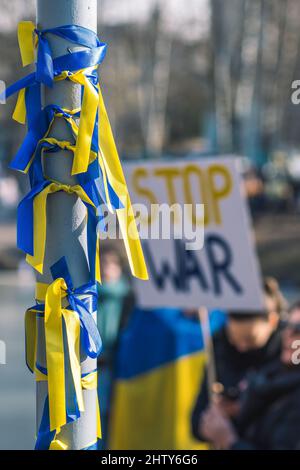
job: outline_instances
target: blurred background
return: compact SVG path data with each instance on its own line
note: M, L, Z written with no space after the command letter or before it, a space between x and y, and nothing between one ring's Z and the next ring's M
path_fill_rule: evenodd
M300 107L291 102L292 82L300 78L300 4L298 0L152 0L98 0L98 32L101 39L109 45L108 54L100 70L106 101L120 154L125 159L170 157L175 159L202 155L233 154L237 156L253 218L257 248L263 274L276 277L286 297L292 301L300 292L300 135L299 131ZM34 386L32 378L25 368L23 356L23 317L25 309L33 303L33 275L16 247L15 224L17 203L27 189L25 179L6 169L24 136L24 128L11 119L15 100L11 99L0 111L0 339L7 343L7 366L0 365L0 448L32 448L34 440ZM1 0L0 30L0 79L9 84L23 75L17 41L17 22L35 18L35 0Z

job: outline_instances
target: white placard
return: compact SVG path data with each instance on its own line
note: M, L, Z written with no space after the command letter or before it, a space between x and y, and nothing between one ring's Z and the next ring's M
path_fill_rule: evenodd
M127 162L124 166L126 178L133 204L144 204L150 214L147 218L144 212L139 219L139 227L150 278L148 282L135 280L139 306L144 307L163 307L198 308L202 306L244 312L261 310L263 303L261 280L252 237L252 231L246 201L242 191L242 185L234 157L212 157L199 159L174 161ZM187 243L190 239L177 237L176 233L166 239L151 237L151 229L157 228L160 214L154 211L151 216L151 204L165 204L165 209L175 203L183 210L186 204L192 205L194 212L185 211L183 234L196 234L198 249L187 249ZM204 219L199 206L196 214L196 204L204 204ZM167 213L163 211L162 219L167 223ZM164 224L163 229L165 236L167 231ZM181 222L180 217L176 217L177 223Z

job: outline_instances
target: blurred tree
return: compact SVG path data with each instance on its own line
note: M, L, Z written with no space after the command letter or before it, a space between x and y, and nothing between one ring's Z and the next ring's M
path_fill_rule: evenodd
M291 82L300 78L300 0L203 0L189 4L189 11L184 1L173 2L158 0L146 2L150 13L139 20L135 10L138 6L137 0L123 0L122 5L117 0L112 9L110 1L103 0L104 10L115 16L115 21L108 22L104 19L99 25L99 31L103 40L109 44L108 55L100 71L112 122L121 154L129 156L158 155L163 152L187 153L191 151L209 150L240 153L249 157L256 163L262 164L270 153L279 148L287 150L297 148L300 143L298 128L300 107L291 103ZM0 79L10 83L27 72L21 68L16 35L16 22L20 19L31 19L34 8L34 0L24 2L17 0L2 0L5 7L0 22ZM9 160L19 144L26 129L10 120L15 98L2 107L0 115L0 134L1 158ZM203 16L210 25L206 29L201 28L201 33L194 34Z

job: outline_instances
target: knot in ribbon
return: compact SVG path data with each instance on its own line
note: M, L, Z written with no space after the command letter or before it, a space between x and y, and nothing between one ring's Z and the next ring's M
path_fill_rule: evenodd
M95 50L102 46L95 32L81 26L75 25L68 25L41 30L37 29L32 21L21 21L18 26L18 37L19 45L23 66L29 65L34 62L35 49L37 46L37 56L36 73L35 75L37 82L42 83L48 87L52 87L55 73L54 61L49 43L47 38L47 34L52 34L58 36L75 44L86 48Z
M80 350L80 343L88 357L95 358L100 354L102 346L100 335L92 315L97 306L97 291L95 285L90 284L74 290L65 258L61 258L51 269L53 277L58 272L67 277L56 278L50 285L38 284L37 289L37 296L40 302L44 300L44 322L49 403L50 431L56 430L67 423L67 406L65 369L67 360L69 361L74 389L79 412L84 412L84 405L82 391L82 384ZM68 300L69 306L64 308L62 304L64 297ZM66 333L66 345L64 338L64 328Z
M57 35L87 48L80 51L66 54L53 59L54 75L54 80L68 79L81 85L84 91L83 96L72 169L72 174L76 175L94 191L97 177L102 186L101 190L108 207L117 209L117 215L131 269L133 275L141 279L148 279L147 270L126 183L119 158L95 69L104 59L106 52L106 45L100 42L95 33L87 29L72 25L68 25L42 31L39 37L44 37L47 33ZM18 151L18 157L13 163L15 168L26 172L31 163L31 159L37 137L42 138L48 136L36 131L39 113L41 113L40 84L37 80L36 74L30 74L6 89L5 94L6 99L19 90L19 98L14 116L22 123L27 115L29 132L26 141L26 152ZM25 40L20 42L21 51L23 62L31 63L35 45L33 35L37 36L34 25L27 23L24 29L20 23L19 33L23 29L27 31ZM28 247L27 253L33 253L33 235L30 228L24 236L18 230L18 247ZM98 166L89 160L91 148L98 153L99 169L94 170ZM29 258L28 262L42 273L41 254L37 263ZM85 174L94 175L95 184L86 180ZM36 181L35 175L31 176L31 181ZM44 127L46 133L50 129ZM93 170L88 172L93 165Z
M48 195L61 191L71 194L77 195L89 209L88 214L97 219L97 210L95 205L83 188L79 184L71 186L54 181L43 180L32 189L24 198L20 203L18 207L17 236L17 241L18 247L27 253L27 262L33 266L38 272L43 273L43 267L46 241L47 213L46 208Z

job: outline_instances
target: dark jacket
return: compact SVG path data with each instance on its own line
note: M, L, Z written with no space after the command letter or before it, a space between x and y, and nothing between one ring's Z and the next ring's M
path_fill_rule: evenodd
M236 422L236 426L240 439L232 448L238 450L247 449L258 450L300 450L300 367L287 368L277 361L273 364L268 366L252 377L250 378L248 387L242 398L242 407L238 418Z
M238 384L252 371L257 371L268 364L272 363L279 358L281 349L281 338L280 329L277 329L271 336L269 340L263 348L242 353L240 352L229 342L226 331L226 327L223 327L213 338L214 351L215 357L217 381L223 384L226 394L234 396L234 393L237 389ZM192 414L192 433L198 440L203 440L198 429L198 425L202 412L207 408L209 400L208 397L206 373Z

